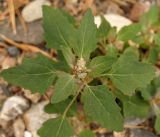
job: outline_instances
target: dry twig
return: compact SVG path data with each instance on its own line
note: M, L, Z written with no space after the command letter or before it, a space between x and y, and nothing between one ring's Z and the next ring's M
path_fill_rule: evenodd
M125 128L138 129L140 128L145 129L147 127L143 125L124 125Z
M28 29L24 19L19 10L18 8L16 11L16 12L19 18L21 24L23 28L25 33L29 32L28 31Z
M15 11L14 2L15 1L11 0L6 1L8 2L8 9L10 17L10 20L13 31L14 34L16 34L16 26L15 15Z
M32 45L26 44L18 43L12 40L1 34L0 33L0 38L1 38L8 43L24 51L38 53L40 53L50 58L52 58L48 53ZM55 57L54 60L56 61Z

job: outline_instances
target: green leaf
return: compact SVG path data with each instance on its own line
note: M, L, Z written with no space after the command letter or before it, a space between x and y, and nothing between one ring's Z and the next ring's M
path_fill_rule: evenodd
M40 137L71 137L73 134L73 130L71 126L66 119L62 117L57 117L59 118L51 119L49 120L44 123L42 127L38 130L38 135L39 133Z
M61 49L64 57L69 66L72 68L74 63L75 63L75 56L70 48L66 47L64 47Z
M141 28L141 25L137 23L138 24L132 24L128 26L123 27L119 32L117 36L117 40L120 40L126 42L129 40L131 40L137 35Z
M33 93L36 92L44 93L53 82L55 78L56 74L55 68L56 64L53 60L47 58L47 57L40 55L36 56L38 57L32 58L25 58L23 63L22 64L12 68L10 68L1 72L0 75L6 80L10 83L14 84L21 87L31 90Z
M79 135L79 137L96 137L94 133L90 130L86 130L82 131Z
M60 9L60 10L64 17L65 16L71 24L75 25L76 22L74 17L69 14L69 13L62 9Z
M46 105L44 111L45 109L45 112L49 113L53 114L51 113L63 114L66 108L70 102L71 102L72 98L68 98L67 100L54 104L50 104ZM78 104L74 103L69 110L67 114L69 116L73 116L76 112L77 105Z
M57 103L66 99L71 95L75 94L77 92L78 86L74 77L74 76L67 73L61 73L59 76L59 77L55 85L55 88L54 93L51 100L52 103Z
M156 45L159 47L159 52L160 50L160 33L158 33L154 35L154 40Z
M69 63L67 63L65 56L64 58L65 53L64 55L62 50L57 50L57 60L58 60L57 64L55 68L60 71L63 71L69 73L71 69L69 65ZM64 49L65 49L65 48L64 47ZM67 47L67 49L68 49L68 48ZM66 53L67 53L67 52L66 51ZM71 54L71 56L72 56L72 55Z
M129 95L133 94L136 88L141 87L146 87L154 77L155 75L155 69L149 64L139 62L136 58L134 60L133 56L127 55L128 54L123 54L118 60L116 63L112 65L112 69L105 75L107 76L111 79L115 87L122 91L125 94Z
M142 99L139 99L135 97L134 99L134 97L130 99L130 101L123 102L123 112L125 117L141 117L139 118L147 117L149 112L149 109L150 107L148 103L143 101Z
M139 53L137 48L133 47L129 47L124 51L123 56L126 56L127 60L133 60L138 61L139 59Z
M137 90L141 92L142 97L146 100L149 101L154 97L157 92L159 92L160 84L160 77L155 77L152 82L148 85L146 86L148 87L142 88L138 88Z
M106 37L108 34L111 28L110 24L109 23L104 17L105 16L101 16L101 23L99 27L97 32L98 36L98 38L106 38Z
M65 17L63 13L60 10L52 8L53 7L43 6L43 23L45 34L44 34L46 42L48 47L51 48L61 49L63 47L69 47L73 48L73 46L77 46L76 31L73 25L71 24L70 23L67 17Z
M109 70L109 68L110 70L112 65L115 61L116 63L116 58L108 56L100 56L93 58L90 63L89 65L89 69L91 69L91 71L90 75L94 77L96 77L103 73L104 72Z
M150 101L155 94L156 90L154 86L155 85L150 84L148 85L146 86L148 87L142 88L138 88L138 91L140 91L142 96L144 99L145 100L146 100Z
M88 59L90 55L90 53L96 49L97 45L96 46L97 41L96 37L97 29L95 24L94 23L94 16L92 14L91 10L88 10L82 20L78 30L78 46L76 46L74 50L75 50L75 52L78 56L80 58ZM69 33L71 33L70 31Z
M123 112L125 117L140 117L140 118L148 116L150 106L148 102L143 100L140 96L136 94L132 96L127 96L123 94L119 91L117 91L116 94L118 98L122 101L123 107Z
M114 130L118 131L122 131L123 129L123 119L120 112L120 108L118 106L115 101L115 97L113 95L105 86L102 85L100 86L91 87L87 86L84 90L84 91L82 95L82 100L84 104L84 109L87 115L92 119L100 123L103 127Z
M147 60L149 63L156 64L158 57L159 52L157 48L155 46L154 48L152 48L149 50L149 54Z
M154 127L158 135L159 133L160 135L160 116L159 114L156 118Z
M116 27L112 27L109 32L107 36L107 39L110 43L111 42L116 40L117 32L117 28Z
M133 42L140 45L140 47L142 43L143 45L145 41L144 39L144 35L143 37L142 33L138 33L132 40ZM140 29L139 31L141 31Z
M119 53L118 54L118 50L113 44L109 44L105 46L107 47L105 48L107 52L107 55L110 56L117 58Z
M157 90L160 88L160 76L156 76L158 77L155 77L153 81L155 86Z

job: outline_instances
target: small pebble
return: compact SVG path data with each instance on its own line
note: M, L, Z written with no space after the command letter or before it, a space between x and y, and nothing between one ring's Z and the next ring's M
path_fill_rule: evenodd
M45 112L44 113L44 108L47 103L48 105L48 101L44 101L36 104L32 104L31 108L26 112L24 113L23 117L26 127L26 129L32 133L33 137L40 137L37 135L37 131L42 125L45 121L51 118L53 118L57 117L57 114L49 114Z
M146 119L144 118L126 118L125 121L125 125L137 126L138 125L143 123L143 121L144 123Z
M28 99L33 103L36 103L40 100L41 96L39 93L31 94L33 93L29 90L25 89L21 90L24 92L24 96Z
M5 69L9 69L7 68L14 67L15 66L17 61L15 60L17 59L9 56L6 56L1 65L2 70Z
M139 21L140 17L146 12L148 11L150 7L150 3L147 1L145 2L139 2L135 3L132 9L131 10L130 15L130 19L133 21L137 21L135 22Z
M6 20L2 21L0 24L0 30L1 34L5 35L6 36L14 41L21 43L29 44L34 45L38 45L42 44L44 40L43 33L42 21L40 20L29 23L26 23L28 30L29 31L25 32L19 20L17 18L16 20L17 34L15 34L17 35L13 34L11 27L8 24ZM4 41L1 37L0 40L0 41Z
M131 24L133 22L131 20L127 18L117 14L105 14L104 16L107 21L112 25L110 26L117 27L117 29L118 31L125 26L127 26ZM94 21L98 28L100 26L101 20L100 16L95 16Z
M23 137L24 132L25 128L25 126L23 120L20 118L19 118L15 120L13 126L14 136L17 137Z
M32 137L32 136L31 132L27 131L24 132L24 137Z
M26 6L24 7L22 11L22 15L25 21L27 22L31 22L39 19L42 18L42 6L45 5L50 5L52 4L48 1L46 0L35 0L31 2Z
M0 121L2 120L8 122L11 120L14 120L17 116L22 115L24 111L26 111L29 107L29 105L28 100L27 100L24 98L20 96L14 95L16 96L9 97L4 103L2 109L0 113Z
M5 96L10 97L12 94L9 90L7 86L4 84L0 84L0 94L4 94Z
M130 129L130 136L128 137L157 137L157 136L153 134L153 133L143 129Z
M9 47L7 50L10 56L15 57L17 57L20 53L19 49L16 47Z

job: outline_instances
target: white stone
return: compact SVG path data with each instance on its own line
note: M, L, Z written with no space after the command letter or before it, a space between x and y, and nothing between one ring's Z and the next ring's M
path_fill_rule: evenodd
M40 100L41 96L39 93L34 93L34 94L29 90L25 89L21 90L24 92L24 96L28 99L33 103L36 103Z
M141 124L146 121L146 118L126 118L124 122L124 125L127 126L136 126L140 124Z
M104 16L106 20L110 23L112 27L117 27L117 31L118 31L123 27L131 24L133 22L131 20L127 19L127 18L120 15L114 14L105 14ZM95 16L95 20L94 18L95 23L97 26L98 28L100 26L101 20L100 16Z
M48 101L44 101L42 102L37 104L33 104L29 110L25 113L23 117L24 119L27 130L30 131L33 137L40 137L37 135L37 131L42 125L45 121L51 118L53 118L57 117L57 114L49 114L45 112L44 113L44 109L45 105L49 102Z
M24 137L32 137L32 136L31 132L27 131L24 132Z
M45 5L51 5L51 3L49 1L45 0L36 0L32 2L31 2L25 7L24 7L22 11L22 15L25 21L27 22L31 22L39 19L42 18L42 6Z
M25 126L23 120L20 118L18 118L15 122L14 120L13 128L14 132L14 136L17 137L23 137L24 132L25 128Z
M0 113L0 120L7 121L13 120L14 119L18 116L22 114L23 114L24 110L25 112L29 107L28 101L24 98L20 96L15 96L17 95L13 96L7 99L4 104Z

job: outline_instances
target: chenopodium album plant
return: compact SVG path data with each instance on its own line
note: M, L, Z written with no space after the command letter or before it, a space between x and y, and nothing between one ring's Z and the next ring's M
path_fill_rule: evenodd
M141 19L139 23L132 24L121 29L119 32L106 21L102 15L101 19L102 21L98 29L94 22L94 17L90 9L87 11L79 24L75 21L75 19L63 10L52 8L53 7L43 6L43 22L45 34L44 35L47 43L47 47L56 49L58 54L56 59L59 61L54 61L40 54L33 58L25 58L22 64L12 68L2 71L0 75L9 82L21 87L31 90L33 93L37 92L44 94L50 86L54 84L54 91L51 99L51 103L45 107L45 111L49 113L59 113L58 117L54 119L50 119L44 123L42 127L37 133L42 137L70 137L74 135L74 131L68 119L70 117L77 116L76 112L77 104L82 104L84 109L83 109L86 116L86 123L93 121L105 128L116 131L122 131L124 127L123 119L127 117L148 117L150 107L155 111L157 118L155 122L155 128L158 134L160 131L160 111L156 103L153 101L160 85L160 77L155 76L155 63L156 65L160 46L160 32L158 28L160 27L159 16L159 11L156 6L152 6L149 12L146 13ZM95 136L89 131L84 131L78 136Z

